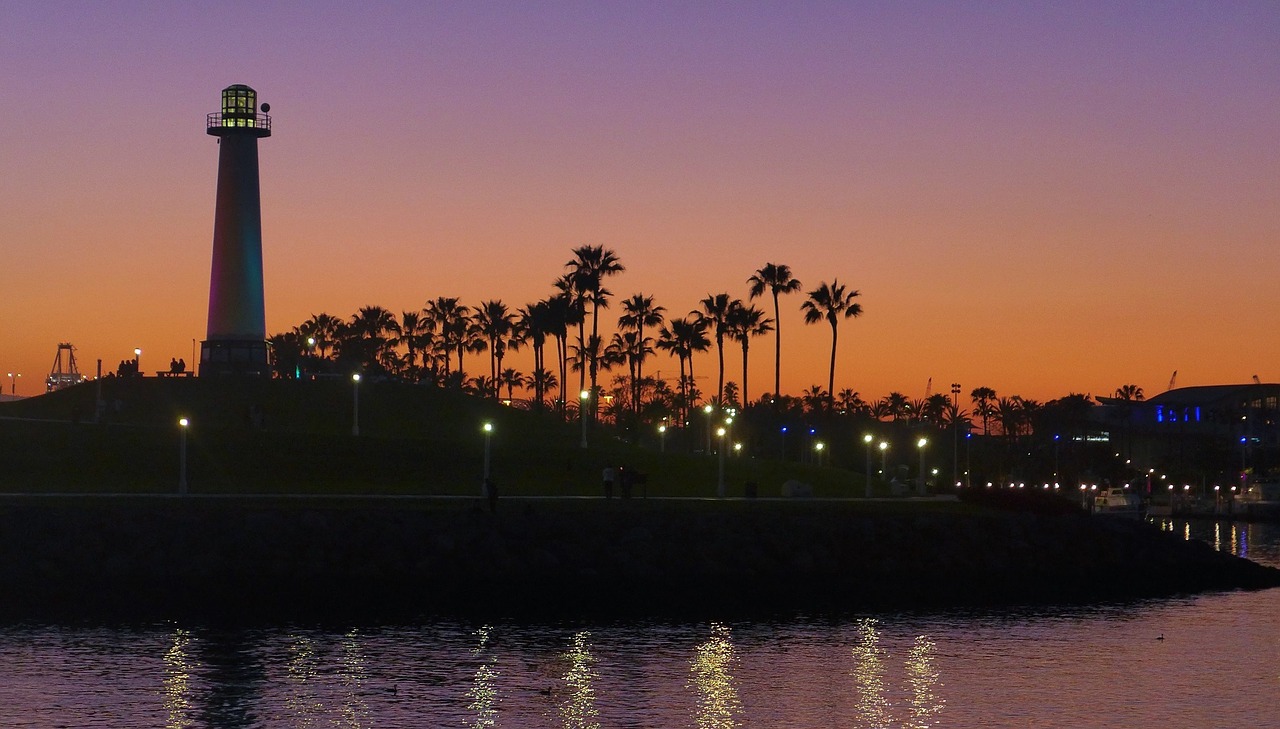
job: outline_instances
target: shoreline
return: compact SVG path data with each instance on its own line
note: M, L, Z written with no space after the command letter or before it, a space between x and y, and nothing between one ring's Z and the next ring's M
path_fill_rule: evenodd
M877 505L836 501L503 499L491 514L478 498L424 499L376 503L336 499L249 500L226 497L215 499L54 500L0 498L0 582L9 588L0 613L17 619L298 619L384 616L399 620L429 614L521 616L583 614L610 616L705 613L845 613L858 610L967 607L1128 600L1207 591L1280 587L1280 572L1136 522L999 510L950 502Z

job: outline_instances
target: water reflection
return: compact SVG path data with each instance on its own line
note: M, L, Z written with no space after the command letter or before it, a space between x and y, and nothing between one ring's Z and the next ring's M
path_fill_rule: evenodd
M317 692L318 662L314 640L307 637L293 634L288 640L286 648L286 680L288 692L285 698L285 705L296 726L305 729L316 725L325 710Z
M727 729L738 725L737 720L741 712L741 705L732 677L735 657L729 629L722 624L712 624L711 637L697 646L690 668L693 675L691 682L697 693L695 724L701 729Z
M471 685L466 694L470 702L467 707L475 716L468 725L474 729L483 729L496 726L498 697L496 682L499 673L492 667L496 659L483 660L487 651L490 638L490 626L482 626L476 632L477 646L471 651L472 655L482 658L482 662L476 670Z
M339 668L339 676L344 689L344 698L342 708L342 726L359 729L368 712L362 697L362 688L366 675L365 661L359 644L357 631L352 630L345 635L342 644L342 656Z
M885 659L888 655L880 646L880 636L874 619L862 619L856 626L857 641L853 647L855 688L857 696L856 710L863 723L872 729L885 729L892 724L889 702L885 694Z
M593 682L596 677L593 667L594 659L590 652L588 641L590 634L584 630L574 635L570 648L564 657L568 663L568 669L563 679L569 696L560 706L560 713L565 729L599 729L600 724L595 720L598 714L595 704Z
M166 729L181 729L193 725L191 690L190 686L191 672L189 653L190 632L177 627L173 633L171 644L164 656L164 671L163 682L164 706L167 713Z
M906 664L907 679L911 689L909 717L903 725L911 729L925 729L937 723L936 718L943 708L945 702L935 691L942 686L939 680L940 672L936 667L934 657L935 643L924 636L918 636L908 653Z

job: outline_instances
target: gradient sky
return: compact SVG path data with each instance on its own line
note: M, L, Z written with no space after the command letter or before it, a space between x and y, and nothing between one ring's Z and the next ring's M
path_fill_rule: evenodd
M245 82L273 107L274 134L260 145L268 331L283 331L322 311L346 317L365 304L415 310L437 295L502 299L514 308L547 296L574 246L600 243L617 251L628 271L607 284L620 298L642 291L679 316L709 293L747 294L746 278L766 262L787 263L808 290L834 277L860 291L864 316L841 324L836 385L875 399L895 390L921 398L930 377L936 393L955 383L1043 400L1077 392L1105 395L1130 382L1155 395L1178 370L1178 386L1280 379L1280 297L1273 277L1280 268L1280 4L1273 2L1160 2L750 3L114 3L17 2L0 5L0 242L0 373L22 372L18 394L40 393L59 341L72 341L87 375L100 357L108 370L141 346L144 370L162 369L205 336L217 151L204 125L224 86ZM826 383L830 329L804 325L795 295L783 299L783 391ZM751 397L773 387L772 337L752 342ZM714 350L695 363L705 389L714 389ZM662 355L646 367L674 377L676 362ZM727 355L727 379L740 380L737 349ZM527 371L526 353L507 360Z

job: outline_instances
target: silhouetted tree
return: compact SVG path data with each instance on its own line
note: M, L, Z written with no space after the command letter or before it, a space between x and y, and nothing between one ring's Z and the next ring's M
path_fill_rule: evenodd
M821 283L819 287L807 293L808 298L802 305L805 322L809 324L816 323L825 319L830 325L832 333L832 345L830 359L828 393L834 392L834 378L839 319L844 318L856 318L862 314L862 306L853 300L861 294L858 290L849 291L834 278L831 284Z
M772 296L775 313L775 384L773 392L775 396L780 394L780 356L781 352L780 335L780 315L778 298L780 294L793 293L801 290L801 282L792 276L791 271L786 264L767 263L747 280L750 285L749 298L753 299L762 295L767 287Z

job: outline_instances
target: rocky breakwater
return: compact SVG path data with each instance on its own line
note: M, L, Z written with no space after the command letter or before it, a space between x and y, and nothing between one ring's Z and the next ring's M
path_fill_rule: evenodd
M593 500L503 500L494 514L478 501L286 501L100 499L87 501L20 501L0 504L0 610L19 615L110 614L145 617L195 610L217 615L485 611L520 615L587 610L627 613L784 609L830 610L1046 601L1086 601L1280 585L1280 571L1216 552L1204 543L1185 541L1142 523L1057 514L1005 511L967 505L870 505L853 502L709 502Z

